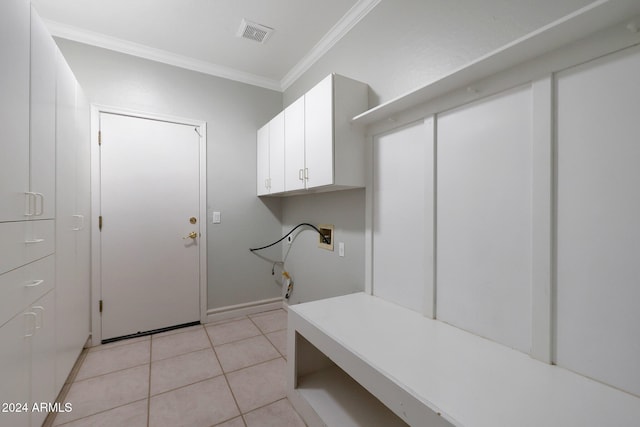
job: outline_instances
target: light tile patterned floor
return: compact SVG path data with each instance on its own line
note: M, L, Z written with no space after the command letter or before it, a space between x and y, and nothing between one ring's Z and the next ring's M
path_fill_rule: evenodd
M304 423L286 398L285 382L286 350L286 311L276 310L212 324L187 328L94 347L86 352L64 401L73 404L72 412L58 414L53 420L47 419L47 425L71 427L111 427L115 426L138 427L212 427L305 427Z

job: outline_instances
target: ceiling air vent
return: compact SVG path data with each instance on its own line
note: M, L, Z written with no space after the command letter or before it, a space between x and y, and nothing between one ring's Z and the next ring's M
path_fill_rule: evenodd
M243 19L237 33L237 36L262 43L265 43L275 29L262 25Z

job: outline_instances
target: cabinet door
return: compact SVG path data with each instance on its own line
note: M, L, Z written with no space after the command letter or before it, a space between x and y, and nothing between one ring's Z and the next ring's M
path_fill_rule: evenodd
M269 173L270 193L279 193L284 191L284 164L285 156L284 152L285 146L285 116L283 111L269 122Z
M268 123L258 130L257 135L257 196L269 194L269 123Z
M0 328L0 372L0 403L15 404L29 402L29 371L30 367L29 352L30 340L24 336L35 333L35 315L20 313ZM2 426L29 427L29 412L9 412L0 414L0 419Z
M35 211L34 219L49 219L54 218L55 212L55 110L56 84L56 45L36 12L32 10L31 39L31 99L30 122L30 191L37 193Z
M74 305L77 285L76 271L77 267L76 252L76 217L76 169L77 163L75 118L76 114L76 85L75 78L61 54L58 52L57 73L57 116L56 179L57 183L56 204L56 326L57 333L56 354L56 387L60 390L78 355L75 346L76 339L74 332L79 321L89 321L89 319L78 319L74 313L80 306Z
M31 340L31 389L30 400L31 404L43 402L54 402L58 392L55 386L55 355L54 292L53 290L32 304L29 311L36 314L36 328L35 333ZM48 412L32 412L31 426L42 426Z
M333 184L334 139L333 130L333 75L330 75L305 94L305 157L306 163L305 176L307 180L307 188L311 188Z
M305 188L304 172L305 166L305 144L304 123L305 119L304 100L304 96L297 100L285 109L285 135L284 139L285 143L285 191L299 190Z
M76 151L77 155L75 207L74 222L72 229L75 234L76 254L76 275L75 280L76 286L71 303L76 307L74 313L76 320L74 332L76 340L80 347L84 346L90 330L90 266L91 262L90 253L90 211L91 207L90 192L90 110L89 103L81 88L77 85L76 90L77 96L75 126L76 124Z
M29 65L30 39L30 2L22 0L2 0L0 4L0 54L2 59L0 87L0 221L12 221L25 219L25 193L29 188Z

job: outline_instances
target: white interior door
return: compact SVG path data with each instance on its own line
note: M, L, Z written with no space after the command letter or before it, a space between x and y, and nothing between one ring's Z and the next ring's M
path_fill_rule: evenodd
M199 253L200 237L199 198L199 136L194 126L108 113L100 113L101 147L101 214L103 221L101 236L101 292L103 304L102 321L102 340L196 321L200 319Z

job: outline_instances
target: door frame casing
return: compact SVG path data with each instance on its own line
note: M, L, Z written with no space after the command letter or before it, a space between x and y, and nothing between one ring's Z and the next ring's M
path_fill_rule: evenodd
M199 274L200 322L204 324L207 320L207 184L207 151L207 123L204 121L168 115L151 113L98 104L91 104L91 239L91 331L90 346L100 345L102 339L100 306L101 294L101 236L98 221L101 211L100 152L99 148L98 133L100 129L100 113L106 113L115 114L174 123L198 127L200 135L199 144L199 194L200 242L204 242L199 245Z

